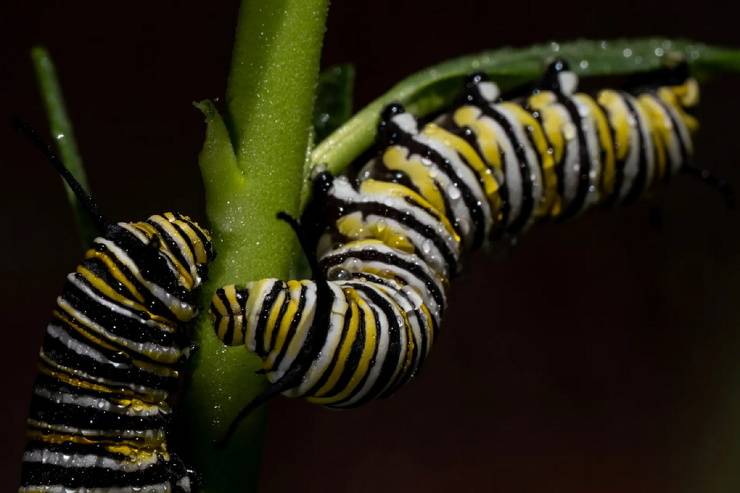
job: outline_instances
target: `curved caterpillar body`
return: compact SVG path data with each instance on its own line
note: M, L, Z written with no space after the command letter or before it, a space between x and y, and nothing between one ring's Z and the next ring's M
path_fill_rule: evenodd
M691 134L698 124L686 110L698 102L698 84L679 69L655 75L661 83L631 93L604 89L593 96L576 91L577 77L559 60L549 66L541 83L521 97L501 100L497 86L479 74L468 78L462 103L424 126L397 104L384 109L379 127L380 151L351 177L318 174L313 202L303 219L303 228L312 234L318 261L313 280L289 281L270 279L220 289L211 301L217 336L228 345L243 344L263 360L263 369L272 385L265 396L281 393L333 407L349 407L389 394L417 373L435 338L445 309L448 280L459 270L461 254L503 235L517 235L537 220L571 218L596 205L629 203L686 166L692 151Z
M111 224L85 254L84 260L68 275L46 331L39 359L39 373L33 391L21 477L20 492L190 492L190 480L182 463L168 451L165 432L171 412L167 400L179 380L179 367L186 355L187 325L196 315L195 292L205 275L206 264L214 256L208 232L187 217L169 212L149 217L145 222Z

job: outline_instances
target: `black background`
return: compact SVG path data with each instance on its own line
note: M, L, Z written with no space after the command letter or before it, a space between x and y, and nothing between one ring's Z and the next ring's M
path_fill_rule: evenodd
M614 211L592 213L572 223L536 227L514 248L492 255L477 254L454 287L444 332L421 378L391 399L342 414L283 399L271 403L261 483L263 491L551 491L575 492L736 491L740 484L740 399L735 397L740 379L737 294L740 290L740 237L737 212L726 212L717 194L684 176L638 205ZM45 121L27 52L34 42L46 43L56 60L92 187L109 217L130 220L170 208L202 218L203 198L196 160L203 133L201 118L190 101L223 95L238 2L150 2L4 2L0 12L0 121L17 112L44 129ZM489 48L579 37L601 38L659 34L739 46L737 13L705 3L671 2L452 2L365 0L335 2L330 11L323 63L354 62L357 68L356 105L362 106L405 75L445 58ZM29 145L0 124L0 221L2 414L0 421L3 460L0 491L14 490L22 448L24 421L43 327L62 281L81 256L60 181ZM696 161L740 185L739 77L726 77L704 87Z

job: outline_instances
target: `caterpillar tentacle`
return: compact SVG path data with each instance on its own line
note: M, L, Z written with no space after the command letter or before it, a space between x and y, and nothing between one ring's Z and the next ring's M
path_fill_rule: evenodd
M97 205L91 196L75 178L62 162L47 142L43 140L37 131L19 117L14 116L11 122L12 126L20 133L26 136L38 150L40 150L68 185L89 215L99 232L105 232L109 223L100 211Z
M692 153L691 136L698 124L688 110L698 102L697 82L674 71L660 76L667 84L648 86L632 92L604 89L592 96L577 91L578 79L559 59L550 65L541 80L513 99L503 99L496 84L477 73L465 80L461 103L430 122L420 122L397 103L384 109L378 129L378 154L349 177L320 173L316 178L314 198L302 220L315 245L318 272L311 281L266 279L219 289L211 305L217 336L228 345L244 345L263 360L262 370L270 382L283 382L282 394L337 408L353 407L390 394L416 375L434 343L445 311L448 282L460 269L462 254L503 236L518 235L538 221L571 219L596 206L629 203L685 168ZM289 389L284 379L298 368L300 376Z

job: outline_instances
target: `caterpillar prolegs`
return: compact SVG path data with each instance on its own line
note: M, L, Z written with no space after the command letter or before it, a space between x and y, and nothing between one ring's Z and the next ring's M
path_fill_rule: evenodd
M434 342L444 313L449 279L459 271L462 254L505 235L518 235L536 221L572 218L595 206L630 203L687 167L692 153L692 134L699 126L689 110L698 103L698 85L682 66L654 73L652 83L629 92L605 89L593 95L577 92L578 79L562 60L551 63L540 82L502 98L497 85L479 73L467 78L461 103L424 125L396 103L388 106L380 117L378 154L348 176L317 175L313 200L297 227L309 258L315 256L313 279L284 281L270 278L217 290L211 305L217 335L226 345L244 345L263 360L263 370L272 386L245 409L243 414L278 393L337 408L356 406L375 398L387 396L417 373Z
M179 380L180 367L188 352L188 323L197 315L196 292L205 277L207 264L213 256L209 233L185 215L169 212L153 215L144 221L110 224L102 218L92 200L36 134L19 124L45 152L91 213L103 233L85 254L83 260L67 278L46 329L39 358L39 373L34 385L27 427L27 443L23 456L20 492L78 493L191 492L191 481L182 462L168 450L166 433L171 413L169 398Z

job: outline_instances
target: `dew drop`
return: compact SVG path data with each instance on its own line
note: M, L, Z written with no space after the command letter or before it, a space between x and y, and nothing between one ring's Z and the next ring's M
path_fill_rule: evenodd
M632 49L628 48L625 48L622 52L623 56L626 58L630 58L632 55Z
M454 185L448 188L448 194L451 200L456 200L460 199L461 195L461 194L460 190Z
M425 239L422 243L421 247L422 251L424 254L428 254L431 252L433 245L431 240L427 239Z
M330 281L342 281L351 279L351 273L347 270L343 268L336 268L329 273L328 277Z

